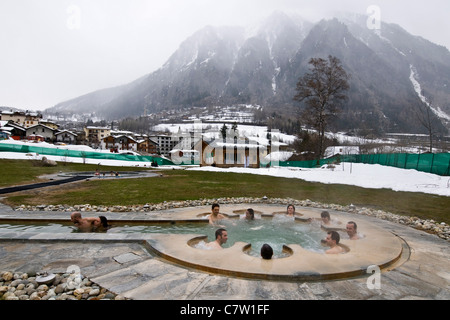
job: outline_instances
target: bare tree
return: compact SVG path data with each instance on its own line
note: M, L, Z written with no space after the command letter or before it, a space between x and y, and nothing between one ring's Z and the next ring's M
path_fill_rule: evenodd
M427 132L429 139L429 152L432 153L433 151L433 137L436 133L435 129L436 127L436 118L433 113L432 109L431 111L432 102L431 100L430 102L418 103L416 110L416 114L419 121L425 128Z
M319 138L318 152L317 155L319 158L323 157L325 132L330 118L336 114L339 110L340 103L348 98L344 93L349 87L348 81L350 77L343 68L339 59L330 55L327 60L320 58L313 58L308 62L312 67L311 72L306 74L299 79L296 89L297 93L294 99L300 102L304 102L306 107L303 112L302 116L306 123L310 125L317 130Z

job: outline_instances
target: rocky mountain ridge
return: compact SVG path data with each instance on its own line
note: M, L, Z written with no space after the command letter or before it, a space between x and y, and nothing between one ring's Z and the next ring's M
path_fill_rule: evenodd
M309 68L308 62L313 57L325 57L332 55L340 59L345 70L351 75L348 99L339 118L333 125L336 130L365 129L376 133L391 132L423 132L423 128L418 120L417 111L419 106L425 106L432 109L436 132L445 133L450 121L450 53L445 47L436 45L422 38L410 34L398 25L382 23L380 30L368 30L365 16L349 15L321 21L314 24L297 17L293 17L281 12L276 12L260 24L250 30L243 27L219 27L207 26L186 39L161 68L126 85L94 92L59 104L45 111L51 113L95 111L98 115L107 119L117 119L185 108L250 104L263 106L267 116L273 115L295 117L297 105L293 100L297 81Z

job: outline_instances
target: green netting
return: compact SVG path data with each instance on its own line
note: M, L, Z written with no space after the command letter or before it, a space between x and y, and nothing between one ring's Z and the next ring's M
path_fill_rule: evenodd
M391 154L371 154L349 155L338 155L328 159L304 161L281 161L275 164L284 167L289 167L312 168L335 162L346 162L376 164L401 168L406 169L414 169L420 171L446 176L450 176L450 153L442 153L434 154L430 153L422 154L393 153ZM48 148L17 144L8 144L0 143L0 152L38 153L44 155L60 156L62 162L67 157L86 158L100 160L113 160L141 162L155 162L159 165L175 165L169 160L157 157L107 153L83 151L77 150L69 150L62 148ZM193 163L189 161L185 161L185 166ZM270 167L276 163L269 163ZM267 167L267 164L262 165Z
M340 155L327 159L307 161L289 161L279 162L278 166L288 167L312 168L335 162L347 162L373 164L377 164L406 169L414 169L420 171L431 173L443 176L450 176L450 153L446 153L430 154L432 153L420 154L393 153L391 154L375 154L353 155Z
M120 154L84 151L80 150L71 150L55 148L48 148L24 145L8 144L0 144L0 152L9 152L32 153L37 153L41 155L57 156L61 157L61 161L64 161L66 157L71 157L92 159L101 160L117 160L121 161L144 162L155 162L159 165L173 165L173 163L169 160L157 157L136 155Z

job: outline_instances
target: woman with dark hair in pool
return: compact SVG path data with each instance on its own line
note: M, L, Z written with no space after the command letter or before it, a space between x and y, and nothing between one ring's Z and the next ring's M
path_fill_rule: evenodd
M99 223L97 220L94 224L95 228L95 230L107 230L110 226L106 217L104 216L99 216Z
M295 206L291 204L290 203L287 207L287 211L286 215L289 216L293 217L294 215L295 217Z
M245 219L248 220L254 220L254 210L252 208L248 208L246 211L245 215Z

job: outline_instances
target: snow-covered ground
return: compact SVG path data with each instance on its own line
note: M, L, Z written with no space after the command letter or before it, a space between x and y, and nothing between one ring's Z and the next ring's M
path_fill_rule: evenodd
M219 123L208 123L200 121L196 123L187 123L165 124L161 124L157 125L152 128L155 131L167 132L171 134L181 133L193 131L194 129L198 129L202 128L205 136L212 137L219 137L221 128L224 124L223 122ZM239 124L237 126L237 130L240 136L247 137L253 137L266 138L267 136L268 130L266 126L245 125ZM280 142L291 143L295 140L295 136L285 134L280 132L273 133ZM228 123L225 123L228 129L231 129L232 124Z
M306 180L307 181L334 184L341 184L352 185L367 188L373 188L378 189L385 188L397 191L422 192L444 196L450 196L450 177L446 177L414 170L408 170L385 166L355 163L342 163L333 169L324 168L312 169L278 167L254 169L246 168L233 168L223 169L215 167L195 167L161 166L160 169L179 169L209 171L219 173L224 172L245 173ZM98 164L105 166L140 167L150 167L149 162L138 162L107 160L72 158L68 157L63 160L70 162L79 163ZM27 155L23 153L0 152L0 159L42 159L43 155ZM62 161L60 157L54 156L46 156L49 160Z
M144 167L149 167L152 165L148 162L143 162L125 161L102 159L96 159L76 157L47 155L30 152L31 153L0 152L0 159L38 160L42 160L43 157L58 162L82 163L109 166L114 166L133 167L137 166ZM34 147L48 148L52 148L60 150L82 151L89 152L96 152L110 154L110 150L97 150L85 145L55 145L44 142L35 143L12 140L2 140L0 144L5 144L26 145Z
M282 167L251 169L249 168L232 168L224 169L213 167L190 168L187 170L197 170L217 172L224 172L245 173L297 179L301 179L306 181L330 184L341 184L352 185L367 188L381 189L385 188L397 191L420 192L445 196L450 196L450 177L441 176L414 170L408 170L378 165L355 163L342 163L333 169L329 169L326 165L321 168L308 169L302 168L288 168Z
M441 176L410 169L403 169L378 165L355 163L342 163L334 168L327 168L327 167L307 169L308 168L295 168L279 167L252 169L250 168L231 168L225 169L214 167L208 167L190 166L186 167L172 166L161 166L160 169L180 169L210 171L219 173L223 172L246 173L298 179L302 179L306 181L334 184L340 184L353 185L366 188L373 188L378 189L385 188L397 191L420 192L445 196L450 196L450 177L446 176ZM93 164L105 166L140 167L151 167L149 162L109 160L82 158L54 156L8 152L0 152L0 159L12 159L41 160L42 157L59 162L67 162ZM65 148L73 150L77 150L96 151L86 146L58 146L60 149ZM272 156L281 161L290 156L290 153L280 152ZM48 147L55 146L44 143L34 144L34 146ZM0 143L8 143L5 140Z
M443 111L442 110L439 106L435 106L430 103L422 93L422 89L420 84L418 80L419 77L416 68L412 65L410 65L410 69L411 71L410 76L410 80L418 96L425 105L429 108L430 108L433 113L440 118L445 120L448 121L450 120L450 116Z
M195 123L187 123L161 124L157 125L152 128L155 131L166 132L172 134L188 132L201 128L209 136L219 136L221 128L224 124L223 122L213 123L199 122ZM393 139L366 139L359 137L354 137L348 136L343 133L327 133L327 136L331 139L336 139L341 143L351 144L376 143L392 144L396 141ZM237 124L237 130L241 136L267 138L268 128L265 126L245 125ZM279 141L289 144L294 142L296 136L274 131L276 132L271 135L275 135ZM226 123L227 128L230 129L233 124ZM308 130L313 132L315 130Z

